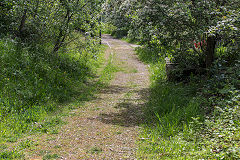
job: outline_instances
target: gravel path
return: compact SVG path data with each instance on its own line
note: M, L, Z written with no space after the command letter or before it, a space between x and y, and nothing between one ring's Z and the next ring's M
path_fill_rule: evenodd
M134 52L136 46L120 40L114 39L108 35L103 35L103 43L109 46L106 52L109 54L113 54L113 63L118 66L120 71L116 73L114 79L111 81L109 86L105 88L98 94L96 99L86 103L85 106L73 111L75 115L68 118L67 121L68 123L62 127L60 132L56 135L46 136L37 148L50 151L62 157L60 159L107 159L136 159L135 154L137 147L135 142L138 136L139 125L143 123L142 114L142 110L146 101L148 96L149 76L147 66L138 60Z

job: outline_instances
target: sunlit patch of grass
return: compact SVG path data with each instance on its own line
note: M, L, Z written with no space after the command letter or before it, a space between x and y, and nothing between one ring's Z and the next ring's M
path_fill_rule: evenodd
M145 111L148 122L144 127L145 129L142 131L140 144L139 155L147 157L148 153L150 157L146 158L162 158L166 157L175 159L175 158L183 156L191 155L192 150L198 146L196 142L196 138L194 135L195 131L191 124L193 117L200 117L200 119L203 119L203 114L200 107L201 103L201 99L195 98L195 88L191 86L187 87L181 84L177 85L164 83L164 85L158 84L152 87L151 92L150 99L148 103ZM183 155L183 150L185 155Z
M129 72L134 73L138 73L138 70L134 68L135 69L133 69Z
M25 139L27 140L23 140L22 143L21 141L18 147L21 149L26 149L32 147L34 144L34 142L28 139Z

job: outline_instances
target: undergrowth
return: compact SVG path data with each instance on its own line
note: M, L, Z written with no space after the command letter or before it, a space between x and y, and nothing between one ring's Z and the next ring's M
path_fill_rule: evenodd
M42 133L53 134L57 134L59 126L65 123L61 117L70 110L81 106L83 102L92 99L101 86L110 79L111 73L105 69L104 74L101 74L101 81L95 82L97 70L104 63L103 53L104 47L99 45L93 40L89 40L85 41L81 38L65 46L59 51L58 55L51 53L52 46L48 44L29 44L21 43L18 39L2 38L0 41L0 125L0 159L15 159L24 157L19 146L19 140L30 134ZM111 71L111 63L106 66ZM14 148L15 143L18 147Z
M147 121L143 128L138 142L139 146L137 154L139 159L240 159L239 143L240 133L240 112L239 108L240 100L239 91L237 87L239 83L239 70L237 69L232 72L226 72L223 78L223 73L218 74L216 73L212 78L207 81L201 81L201 78L191 76L189 83L173 82L168 82L166 78L164 58L147 48L138 48L137 51L139 58L150 66L151 80L151 85L149 101L146 105L145 116Z

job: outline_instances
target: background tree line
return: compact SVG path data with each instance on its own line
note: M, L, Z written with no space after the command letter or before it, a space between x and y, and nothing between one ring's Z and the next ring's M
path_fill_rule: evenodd
M0 16L1 24L0 28L1 30L1 35L5 35L9 34L20 38L24 41L50 42L54 44L53 51L54 52L58 51L64 43L68 37L69 40L72 36L72 33L77 29L86 32L96 32L98 25L98 21L99 13L101 9L101 1L99 0L92 1L74 0L60 0L56 1L40 0L22 0L16 1L8 0L4 0L0 2L1 12Z
M127 36L131 39L140 41L143 44L150 48L154 48L158 54L171 57L171 61L178 63L184 68L194 68L203 67L210 68L214 60L223 58L230 64L234 64L239 57L239 1L235 0L216 0L212 1L188 0L189 1L175 0L162 1L152 0L148 1L142 0L143 1L127 0L117 1L111 0L106 7L106 20L116 27L112 34L123 36ZM225 48L225 54L217 52L219 48ZM199 43L199 47L195 45Z

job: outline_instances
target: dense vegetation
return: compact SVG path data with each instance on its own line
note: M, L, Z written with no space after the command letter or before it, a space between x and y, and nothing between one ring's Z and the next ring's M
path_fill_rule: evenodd
M25 148L20 145L16 148L9 147L6 143L15 142L25 134L40 133L45 133L56 134L58 131L58 126L63 123L61 116L76 106L80 106L81 103L91 98L94 93L108 77L107 73L95 83L91 82L95 75L98 67L103 61L103 47L99 45L99 41L98 34L100 26L98 21L101 9L101 2L97 0L93 1L71 0L61 0L57 1L53 0L21 0L17 1L9 0L4 0L0 2L0 159L8 159L23 158L20 151ZM102 72L108 72L106 69Z
M216 0L212 1L208 0L186 0L188 1L174 0L161 1L155 0L150 0L134 1L123 0L119 1L109 1L105 8L107 11L104 17L113 35L119 38L125 37L131 41L137 41L144 47L137 49L139 58L150 65L151 77L152 82L150 99L147 105L146 114L147 122L140 138L138 155L140 159L240 159L239 145L240 127L240 112L239 108L240 102L240 51L239 45L240 39L240 2L236 0ZM165 67L170 65L171 70L166 74ZM170 64L166 64L165 59L167 56L170 60Z

